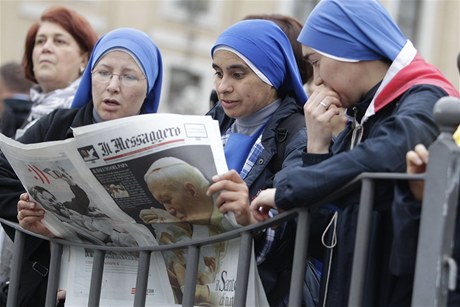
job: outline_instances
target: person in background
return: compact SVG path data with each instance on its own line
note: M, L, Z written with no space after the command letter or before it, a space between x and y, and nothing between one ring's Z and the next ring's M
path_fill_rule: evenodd
M256 14L244 17L243 20L258 19L269 20L274 22L281 28L288 38L291 44L304 88L306 90L307 96L311 95L315 87L313 80L313 69L311 64L303 57L302 50L302 45L297 39L304 25L294 17L280 14ZM321 272L323 255L321 238L323 231L327 224L333 211L333 207L322 207L316 209L311 212L312 216L311 219L313 223L310 229L310 234L309 243L312 248L309 249L316 252L308 259L316 264L317 270ZM345 109L342 109L340 113L331 120L335 137L345 128L349 118L346 116ZM277 289L288 286L289 280L284 280L279 279ZM306 287L312 289L314 288L311 284ZM290 274L286 274L287 279L290 279ZM304 292L304 298L309 297ZM304 302L307 306L311 304ZM287 304L286 299L284 304Z
M216 194L216 203L221 213L233 212L237 222L242 226L257 222L251 216L247 200L255 197L260 190L272 186L274 176L280 169L301 163L300 157L306 143L304 120L301 107L307 99L289 39L274 22L266 20L243 20L227 28L217 39L211 51L215 73L215 88L220 102L207 114L218 120L228 167L231 171L213 178L215 182L208 190L209 195ZM270 304L274 307L284 296L286 292L273 297L280 274L291 267L289 255L292 251L292 241L283 238L292 238L295 227L295 223L287 223L257 235L255 243L259 273ZM289 122L300 121L299 128L289 130L283 149L279 143L279 128Z
M405 286L406 291L404 296L401 300L401 306L409 306L411 302L415 269L416 256L421 214L424 189L424 181L413 180L399 182L396 187L392 210L394 238L391 251L390 262L390 269L395 276L404 276L408 281ZM406 157L406 172L409 174L414 174L425 173L429 158L429 153L426 147L422 144L417 144L413 150L407 152ZM456 226L454 238L454 244L452 256L457 263L460 263L460 227L459 216L457 212ZM460 277L457 276L457 285L454 291L449 291L448 298L448 306L459 306L460 302ZM456 145L460 146L460 140L458 140Z
M14 137L16 131L22 124L28 115L32 104L29 97L30 90L33 85L33 83L25 78L21 65L13 61L0 65L0 132L9 137Z
M288 210L295 207L309 207L336 191L363 172L402 172L405 168L405 153L419 143L431 144L439 132L432 113L433 107L440 97L450 95L458 97L458 93L436 68L426 62L404 35L380 2L373 0L353 1L321 0L308 17L299 38L303 46L304 57L313 65L315 89L305 105L307 132L308 136L304 164L280 171L275 178L274 188L262 191L252 202L251 210L256 220L266 220L270 209ZM375 243L369 251L369 265L365 275L363 306L387 306L399 303L400 290L406 281L391 274L388 267L389 253L392 241L391 222L391 207L393 200L394 182L386 181L375 184L374 209L371 240ZM334 248L331 265L323 274L329 276L325 306L347 306L352 260L361 189L357 188L333 202L338 208L336 222L337 244ZM339 113L338 108L345 108L352 121L333 142L331 118Z
M33 84L25 78L20 64L13 61L4 64L0 66L0 132L9 137L14 137L16 129L20 127L25 118L28 114L30 109L31 103L28 96L30 89ZM6 235L2 227L0 227L0 290L6 287L6 283L9 279L13 250L11 239ZM0 306L7 304L0 299Z
M159 49L146 33L130 28L119 28L104 35L96 44L83 75L70 109L57 109L39 120L18 140L23 143L36 143L48 141L62 140L73 137L72 128L144 113L155 113L159 105L162 81L162 60ZM30 198L5 157L0 155L0 217L16 222L26 229L43 235L54 236L42 223L44 212ZM49 242L27 235L21 276L19 306L43 306L45 301L48 268L50 259ZM9 235L13 237L12 229L5 227Z
M25 49L22 61L25 71L26 78L37 84L30 92L30 98L33 103L30 114L18 132L17 138L38 119L43 116L58 108L69 108L79 84L81 76L86 66L90 54L98 37L96 33L87 20L81 15L74 11L64 7L51 7L43 12L39 20L32 24L26 36Z

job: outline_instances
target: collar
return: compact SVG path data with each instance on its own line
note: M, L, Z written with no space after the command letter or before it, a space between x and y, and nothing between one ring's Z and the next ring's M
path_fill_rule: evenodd
M426 62L418 53L409 40L393 62L380 85L363 118L361 124L400 96L409 89L415 85L419 85L424 84L437 86L443 89L451 96L460 97L458 93L449 81L443 77L439 70L432 65Z
M254 113L244 118L240 118L236 119L234 123L232 128L232 132L237 132L245 134L250 135L267 122L268 119L274 114L281 104L281 99L276 99L276 100Z

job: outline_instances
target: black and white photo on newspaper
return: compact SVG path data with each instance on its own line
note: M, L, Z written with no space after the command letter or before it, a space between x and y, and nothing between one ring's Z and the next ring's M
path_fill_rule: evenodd
M151 246L187 242L196 238L208 237L238 227L234 218L230 215L223 216L214 205L212 197L205 194L213 175L227 171L219 129L216 122L209 117L166 114L147 114L81 127L74 129L74 139L63 141L25 145L0 137L2 150L28 192L46 211L45 218L47 225L54 234L69 240L109 246ZM236 239L202 247L200 251L195 299L196 306L232 306L240 242ZM146 304L180 305L185 286L186 250L171 250L160 254L152 253ZM136 255L112 255L105 260L104 279L101 292L101 306L123 306L134 299L137 266ZM66 306L78 306L84 303L89 290L87 280L91 277L92 251L74 248L67 251L61 281L67 292ZM265 299L255 263L252 258L250 277L252 289L248 291L247 306L264 305ZM166 289L158 276L167 276L170 286Z

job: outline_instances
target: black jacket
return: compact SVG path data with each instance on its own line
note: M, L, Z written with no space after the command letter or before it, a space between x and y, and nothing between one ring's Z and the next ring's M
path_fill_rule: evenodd
M47 270L49 266L50 256L50 249L49 242L31 236L27 236L25 244L22 272L21 272L19 292L19 306L23 307L28 306L44 306L46 293L47 279ZM49 141L61 140L73 137L71 127L77 127L92 124L92 115L93 105L90 103L83 108L79 109L58 109L41 119L19 139L20 142L28 144ZM25 192L24 188L6 159L2 153L0 156L0 214L2 218L15 222L17 222L17 204L20 194ZM12 239L14 234L12 229L4 225L2 226Z
M287 97L282 100L281 104L267 124L262 134L262 144L264 148L257 161L244 180L248 186L250 199L254 199L261 190L273 187L273 181L278 170L276 166L279 158L277 152L281 147L277 141L277 129L285 119L292 120L292 115L296 113L303 114L303 110L298 106L294 99L290 97ZM291 267L295 234L295 222L293 221L279 226L276 230L275 238L271 250L264 261L258 265L259 274L271 306L277 305L288 293L289 288L284 287L289 283L289 274L287 279L282 278ZM302 128L293 135L288 138L282 157L281 169L296 165L301 165L302 158L302 154L306 146L306 129ZM235 121L224 114L223 107L219 103L207 113L219 122L220 130L223 135ZM260 242L256 240L255 245L256 251L263 247Z
M14 138L16 130L20 128L29 115L32 104L32 102L28 100L12 98L8 98L4 100L4 111L1 117L1 132L5 135Z
M439 132L432 113L434 104L447 93L439 87L428 85L418 85L413 87L379 111L365 122L362 142L351 151L352 128L350 124L340 135L332 146L330 154L318 155L305 153L303 166L281 171L276 178L276 189L275 201L279 208L287 209L297 206L310 206L337 190L363 172L405 172L405 153L421 143L427 146L433 142ZM393 200L394 182L386 180L377 182L375 186L375 198L371 239L375 244L371 245L369 254L370 268L366 274L364 306L388 306L390 300L400 290L395 286L397 277L389 273L388 262L392 239L391 208ZM352 260L360 195L360 189L356 189L335 202L340 211L337 226L337 245L334 250L327 304L329 306L347 306ZM370 103L376 89L375 87L357 106L348 110L350 115L360 119Z

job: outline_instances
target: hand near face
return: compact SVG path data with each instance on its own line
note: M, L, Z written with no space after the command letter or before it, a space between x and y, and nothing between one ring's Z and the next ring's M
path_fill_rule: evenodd
M30 197L28 193L24 193L20 195L20 198L17 204L18 216L17 216L20 226L27 230L34 232L41 235L51 237L56 237L42 222L45 212L43 209L39 208L35 202L30 201Z
M260 192L256 198L251 202L250 208L253 218L258 221L261 222L270 219L269 212L272 208L276 208L275 201L275 195L276 191L275 187L270 189L267 189ZM280 208L278 211L281 212Z
M328 153L332 139L334 130L334 123L333 118L341 114L340 107L341 106L338 94L324 86L317 86L312 94L304 106L304 110L307 129L307 134L308 138L307 149L308 153Z
M224 214L228 212L233 212L236 220L239 225L245 226L256 222L252 217L249 208L249 191L246 184L234 169L223 174L216 175L212 179L214 183L207 189L207 195L212 195L217 193L215 203L221 213Z
M413 151L407 152L406 157L407 173L412 174L425 173L427 164L428 163L429 153L425 146L421 144L415 146ZM409 180L409 187L413 195L416 200L421 201L423 197L424 185L424 180Z

